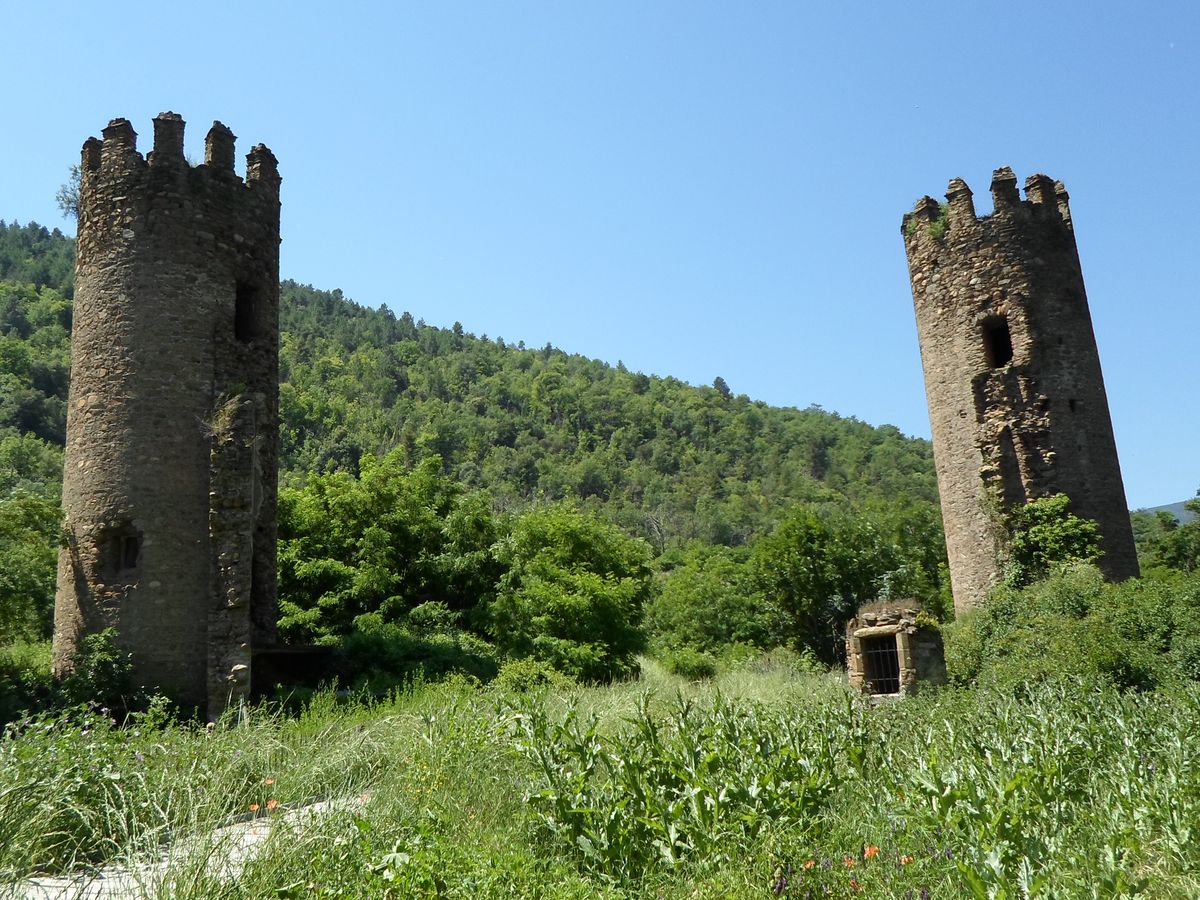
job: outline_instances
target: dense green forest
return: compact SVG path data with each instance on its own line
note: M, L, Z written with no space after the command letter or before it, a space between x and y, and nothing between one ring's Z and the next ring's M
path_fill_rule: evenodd
M282 284L280 565L281 633L289 641L334 643L376 660L393 659L395 670L466 668L484 677L512 658L531 657L570 674L595 680L628 672L636 653L649 649L666 661L702 669L724 654L781 646L834 661L841 624L858 604L882 596L918 597L936 617L947 610L948 587L930 446L889 426L876 427L819 409L776 408L731 392L722 380L699 387L570 354L428 325L410 315L359 306L340 294L286 281ZM10 636L47 634L53 590L71 326L72 241L57 231L0 222L0 627ZM1145 516L1137 522L1149 562L1173 569L1195 568L1196 529Z

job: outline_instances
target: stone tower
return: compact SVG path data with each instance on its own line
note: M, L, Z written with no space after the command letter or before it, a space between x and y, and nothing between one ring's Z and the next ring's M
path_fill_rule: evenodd
M1041 174L1028 177L1022 202L1012 169L1000 168L992 175L993 214L977 217L970 188L957 177L950 182L945 206L926 196L902 220L932 427L933 445L956 611L979 605L1000 578L1000 519L1005 511L1031 499L1062 492L1070 497L1073 513L1099 523L1104 554L1099 564L1111 580L1137 576L1138 566L1102 375L1064 186Z
M113 626L121 647L132 654L137 683L163 690L185 706L217 714L249 689L251 649L273 641L276 608L276 486L277 482L279 178L275 156L262 144L250 150L244 180L234 173L234 134L219 122L207 134L204 164L190 165L183 153L184 120L169 111L154 119L154 150L142 158L130 122L118 118L82 146L71 373L63 495L66 537L58 568L53 657L56 672L65 672L82 637Z

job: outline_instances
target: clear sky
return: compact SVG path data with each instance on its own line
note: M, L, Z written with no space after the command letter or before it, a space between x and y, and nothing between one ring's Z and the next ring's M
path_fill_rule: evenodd
M52 200L83 140L118 115L131 119L148 151L154 114L172 109L188 120L187 152L201 159L204 132L218 118L239 134L239 157L260 141L275 150L283 177L282 275L437 324L567 350L701 385L721 375L734 391L777 405L812 405L927 438L929 428L900 227L901 217L923 193L941 197L951 176L965 177L986 212L991 170L1001 165L1066 181L1130 504L1136 508L1186 499L1200 486L1195 347L1200 330L1195 273L1200 244L1200 5L1192 2L959 2L729 3L598 0L594 2L243 2L93 4L13 0L3 12L8 97L0 149L0 218L68 227Z

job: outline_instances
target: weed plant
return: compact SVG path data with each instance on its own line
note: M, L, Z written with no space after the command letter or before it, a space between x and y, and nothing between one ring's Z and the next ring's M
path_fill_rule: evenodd
M293 719L257 709L212 729L174 723L156 708L122 729L96 709L26 719L9 727L0 748L0 880L166 858L166 865L140 870L140 891L150 897L784 897L1200 897L1200 744L1200 691L1193 687L1138 694L1053 680L1022 690L952 689L875 707L851 695L835 677L743 669L704 683L687 682L650 665L642 679L599 688L518 680L519 684L483 687L467 678L410 687L383 701L343 699L322 692ZM232 865L226 844L247 819L268 832L252 854ZM300 812L317 798L336 801L322 811Z

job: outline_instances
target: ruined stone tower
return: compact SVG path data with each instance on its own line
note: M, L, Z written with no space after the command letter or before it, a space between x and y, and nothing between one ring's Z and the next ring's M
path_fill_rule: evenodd
M1014 172L1002 167L992 176L993 214L977 217L970 188L957 177L950 182L945 206L926 196L902 220L932 427L933 445L956 611L980 604L1000 578L1000 520L1006 510L1031 499L1062 492L1069 496L1074 514L1097 521L1103 537L1101 567L1112 580L1138 575L1138 566L1104 385L1064 186L1041 174L1026 179L1026 201L1021 201Z
M53 657L57 673L67 669L82 636L114 626L121 647L132 654L137 681L215 716L249 688L251 649L272 641L276 614L276 494L277 472L279 176L274 155L261 144L248 153L245 181L234 173L234 134L219 122L207 134L204 163L192 166L183 157L184 120L169 111L154 119L154 150L143 159L131 123L119 118L82 146L71 375L63 495L67 540L59 558Z

